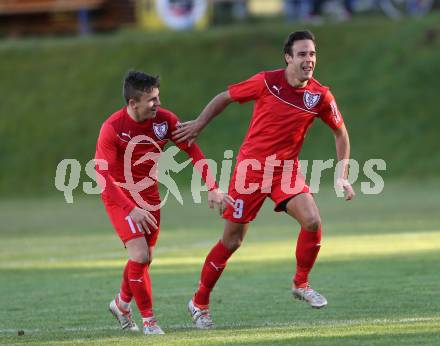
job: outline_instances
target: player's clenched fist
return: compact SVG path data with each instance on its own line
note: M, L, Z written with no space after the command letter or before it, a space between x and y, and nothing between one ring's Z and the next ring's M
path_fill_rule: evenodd
M337 184L341 190L342 189L344 192L345 201L346 200L351 200L354 198L355 194L355 193L350 183L345 179L341 179L341 178L337 180Z
M144 230L147 234L151 234L150 230L149 229L148 224L150 225L156 230L158 229L157 222L156 218L149 212L145 210L138 207L135 207L130 213L129 215L133 221L137 224L141 225Z

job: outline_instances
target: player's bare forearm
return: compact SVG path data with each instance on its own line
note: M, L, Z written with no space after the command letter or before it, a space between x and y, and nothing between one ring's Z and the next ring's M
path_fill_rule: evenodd
M343 161L342 168L339 173L339 178L347 179L348 173L348 162L350 155L350 145L349 136L346 128L344 124L339 128L334 131L336 150L338 162Z
M333 130L335 137L336 150L338 159L338 162L342 162L342 163L338 172L338 177L336 183L344 192L345 200L351 200L355 197L355 193L351 185L347 179L348 175L350 151L350 145L349 136L346 128L343 123L340 128Z
M179 143L188 140L190 144L194 142L199 134L203 129L213 118L219 114L233 101L230 96L228 91L224 91L213 98L203 110L197 119L183 123L172 133L173 139L176 143Z
M228 91L224 91L213 98L203 110L195 121L196 121L201 131L215 116L216 116L222 112L233 100L231 98Z

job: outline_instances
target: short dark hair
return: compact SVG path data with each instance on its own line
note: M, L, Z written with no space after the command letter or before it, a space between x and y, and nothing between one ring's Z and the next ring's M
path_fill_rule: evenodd
M138 101L144 92L150 93L153 88L160 88L160 80L159 76L151 76L139 71L130 71L124 76L123 91L123 96L127 104L131 98Z
M304 31L297 31L290 33L286 40L284 44L284 54L287 54L291 56L293 55L292 48L293 45L295 41L304 40L309 40L313 41L316 45L315 40L315 38L313 33L307 30L302 30Z

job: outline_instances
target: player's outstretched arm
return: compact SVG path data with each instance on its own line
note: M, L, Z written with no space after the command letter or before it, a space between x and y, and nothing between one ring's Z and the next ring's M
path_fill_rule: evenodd
M338 173L337 184L344 191L345 199L347 200L351 200L355 197L355 193L351 185L347 179L348 175L350 151L350 144L348 132L344 123L338 128L333 130L335 138L336 149L338 160L343 162L341 169Z
M179 147L186 152L191 159L193 164L200 174L202 178L205 182L209 190L208 193L208 204L211 209L218 209L221 216L229 203L232 207L235 201L227 194L218 188L213 175L209 168L209 166L206 162L206 158L200 148L197 144L191 146L180 143L176 143Z
M203 110L200 114L195 120L186 122L179 125L177 129L172 133L172 138L174 142L179 143L188 140L188 144L190 145L194 143L200 133L203 129L213 118L219 114L233 101L228 91L224 91L213 98Z

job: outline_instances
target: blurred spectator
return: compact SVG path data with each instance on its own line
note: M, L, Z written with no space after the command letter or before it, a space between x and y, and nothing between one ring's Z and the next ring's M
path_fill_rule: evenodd
M307 20L310 16L312 11L314 0L284 0L284 8L288 21L303 20Z
M325 7L324 12L331 14L333 18L339 21L349 20L353 13L353 0L313 0L313 6L311 14L312 17L322 17L323 11L323 7Z
M242 20L247 18L249 14L248 7L248 0L214 0L214 23L223 23L221 24L232 22L230 21Z
M289 21L300 20L313 22L317 24L322 23L323 8L326 7L325 11L331 14L333 18L340 21L350 19L353 13L353 0L284 0L284 7L287 18Z

